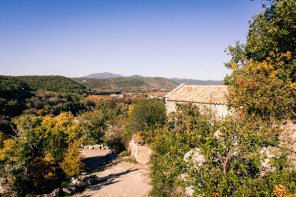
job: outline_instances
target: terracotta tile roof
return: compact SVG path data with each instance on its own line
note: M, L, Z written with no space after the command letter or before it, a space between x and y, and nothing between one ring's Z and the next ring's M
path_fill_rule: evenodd
M182 84L179 86L174 90L166 95L167 100L172 101L177 101L194 102L198 103L217 104L227 104L226 94L228 93L227 86L223 85L188 85Z

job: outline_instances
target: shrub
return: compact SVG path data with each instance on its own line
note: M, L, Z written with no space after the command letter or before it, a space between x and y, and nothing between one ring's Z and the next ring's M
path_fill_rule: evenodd
M123 151L127 149L129 140L125 134L125 127L126 121L124 116L122 115L120 115L115 118L111 119L109 122L110 125L106 131L105 130L103 141L104 139L105 144L109 147L113 153L118 153Z
M193 186L195 195L212 196L272 196L275 185L284 185L291 192L296 192L296 171L290 166L291 160L291 151L283 146L280 141L281 130L275 121L267 121L259 117L246 114L239 114L239 116L229 117L219 120L215 119L211 114L203 113L199 113L196 107L189 105L183 105L173 119L169 127L157 130L152 145L153 151L151 173L153 188L151 195L156 196L171 196L174 191L180 187ZM203 155L204 160L201 164L196 163L192 160L184 161L184 154L195 148L199 148L199 154ZM273 156L270 160L269 165L269 170L263 169L262 163L267 157L266 147L273 151Z
M165 106L163 102L158 100L144 100L137 103L135 104L130 106L128 115L127 124L127 130L130 136L135 132L140 131L146 131L153 130L158 126L156 125L161 125L165 124L166 118Z
M59 186L64 177L61 168L55 162L53 158L49 152L48 154L46 154L44 158L40 157L37 157L29 163L28 168L29 183L30 187L34 192L35 193L49 193L54 189Z
M138 163L136 159L132 158L127 158L123 161L132 163L137 164Z
M84 142L87 144L94 144L103 142L103 140L104 132L107 127L106 121L110 118L113 117L113 111L112 109L108 109L106 110L99 110L87 112L83 114L82 114L80 122L81 125L83 130L83 134Z
M67 152L62 163L60 163L60 165L63 170L67 176L67 177L71 177L76 176L84 170L84 163L82 162L82 158L80 155L80 149L79 147L80 145L78 141L75 142L70 144L67 150Z
M131 152L126 150L124 151L122 151L118 156L118 158L120 158L128 156L132 155L131 154Z
M7 191L7 195L25 195L29 193L33 194L47 192L59 186L66 176L58 163L65 160L63 167L68 174L74 172L73 174L81 170L81 165L79 153L79 149L72 144L81 137L81 131L79 123L73 123L73 115L70 113L61 113L59 116L52 118L48 116L46 117L32 117L28 115L22 116L13 120L16 125L17 129L15 129L16 134L13 138L3 141L3 147L0 151L0 168L1 178L7 178L11 177L13 181L9 181L6 185ZM68 163L76 164L75 168Z
M184 171L186 164L182 157L191 149L196 147L201 142L199 142L206 133L215 131L206 116L202 116L199 111L199 108L190 104L191 105L182 105L178 106L179 113L175 114L171 119L172 120L169 125L154 131L155 134L151 146L153 150L153 154L151 158L151 176L153 188L151 192L151 196L171 196L178 187L184 187L184 183L181 179L181 175ZM203 133L198 132L201 129Z

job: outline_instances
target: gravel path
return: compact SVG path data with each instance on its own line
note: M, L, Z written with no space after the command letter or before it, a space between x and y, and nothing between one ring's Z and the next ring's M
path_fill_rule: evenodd
M82 154L85 155L85 160L87 171L92 173L91 175L95 176L96 180L94 185L89 187L82 193L73 195L75 197L136 197L145 197L149 196L149 192L152 188L149 184L148 172L148 168L146 165L136 164L115 160L115 155L109 155L108 151L102 150L102 151L94 149L83 149Z

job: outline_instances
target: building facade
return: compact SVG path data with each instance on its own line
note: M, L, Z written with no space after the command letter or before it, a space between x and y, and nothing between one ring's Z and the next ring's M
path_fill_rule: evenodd
M227 98L226 98L228 93L227 86L223 85L190 85L182 84L176 88L165 96L166 104L166 109L168 114L176 111L177 104L187 103L191 103L198 106L202 108L206 107L210 108L215 111L218 117L223 117L227 115L229 111L227 105Z

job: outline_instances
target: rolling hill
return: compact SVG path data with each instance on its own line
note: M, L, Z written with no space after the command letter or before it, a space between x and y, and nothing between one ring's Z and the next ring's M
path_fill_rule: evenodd
M223 84L223 81L221 80L199 80L195 79L177 78L171 78L169 79L179 84L180 84L184 83L188 85L219 85ZM119 74L115 74L107 72L102 72L104 73L93 73L81 78L90 78L101 79L112 78L125 77L130 78L128 77L139 78L144 78L140 75L124 76ZM145 78L156 78L154 77L144 77Z
M101 73L93 73L83 77L81 78L112 78L119 77L123 77L122 75L110 73L108 72L105 72Z
M223 81L221 80L197 80L193 79L177 78L171 78L171 80L179 84L186 83L184 84L191 85L219 85L223 84Z
M30 89L35 90L41 90L58 92L73 93L82 93L87 91L86 87L83 85L72 80L72 79L62 76L16 76L11 78L16 79L25 83L29 85Z
M174 89L174 88L178 86L179 85L175 82L166 78L158 77L119 77L115 78L108 78L102 79L96 78L98 79L90 78L73 78L73 80L87 87L88 88L94 89L109 90L121 91L130 92L143 92L164 91L170 91Z

